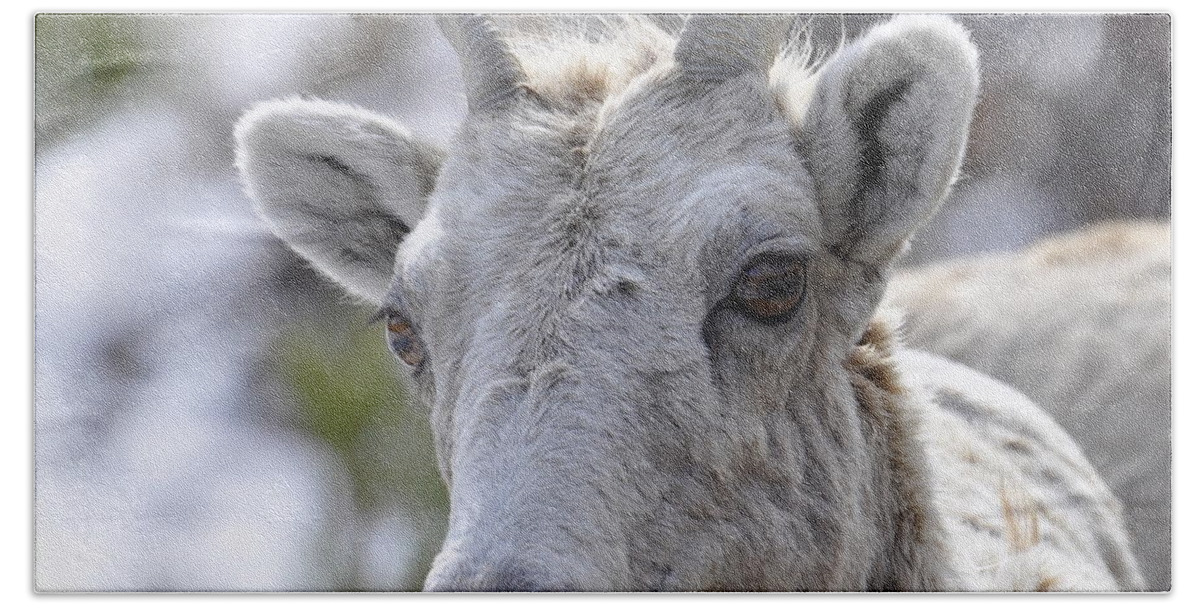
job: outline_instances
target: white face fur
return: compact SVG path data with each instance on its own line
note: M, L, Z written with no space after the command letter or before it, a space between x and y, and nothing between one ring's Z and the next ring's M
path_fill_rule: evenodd
M524 81L521 65L478 19L446 27L462 58L472 113L447 153L417 141L388 119L334 103L292 100L269 102L248 113L238 126L239 164L249 191L276 232L320 269L382 308L390 345L430 407L440 466L451 493L449 534L426 584L429 589L631 589L790 588L810 586L830 544L854 550L856 531L811 517L815 496L838 492L837 475L821 463L867 457L835 427L849 394L840 366L877 304L890 261L941 200L957 171L977 85L974 50L957 24L937 18L898 19L844 49L800 87L767 78L776 47L727 43L777 30L771 23L712 17L689 22L678 45L620 84L578 76L580 85L612 89L575 97L556 95Z

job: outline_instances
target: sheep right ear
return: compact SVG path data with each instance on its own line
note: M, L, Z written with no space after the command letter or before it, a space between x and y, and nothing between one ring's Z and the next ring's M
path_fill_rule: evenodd
M383 300L391 280L395 255L400 242L424 214L427 198L432 190L445 153L412 137L402 126L384 117L351 106L315 100L288 99L265 102L246 113L236 126L237 164L244 183L259 212L279 237L321 271L355 294L377 304Z
M873 264L886 264L901 250L909 237L929 219L947 193L961 163L978 87L977 53L964 28L946 17L903 16L875 29L837 54L821 71L798 141L815 183L828 246L846 258Z

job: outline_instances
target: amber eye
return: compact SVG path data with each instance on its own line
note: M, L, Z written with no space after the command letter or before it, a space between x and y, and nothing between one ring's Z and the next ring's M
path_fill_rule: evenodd
M805 284L805 266L803 261L795 257L777 254L765 254L754 259L743 271L733 291L734 298L745 312L756 319L766 322L781 322L787 320L803 299Z
M423 362L425 355L424 347L411 324L407 319L398 315L392 314L387 316L387 340L390 350L401 360L406 364L415 368Z

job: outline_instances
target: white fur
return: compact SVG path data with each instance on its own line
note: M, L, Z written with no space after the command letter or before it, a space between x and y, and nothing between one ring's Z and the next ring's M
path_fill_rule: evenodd
M1020 252L977 256L909 270L898 275L889 286L888 301L907 312L906 333L909 343L988 373L1033 397L1073 436L1125 507L1135 552L1145 574L1148 590L1169 590L1171 583L1171 241L1169 225L1119 221L1049 238Z
M915 390L926 392L925 399L912 399L914 405L936 404L924 413L925 431L931 435L929 443L938 501L950 536L958 541L950 549L961 569L959 581L965 590L1094 590L1138 588L1143 584L1129 549L1120 505L1071 438L1028 399L1015 390L970 369L918 351L907 351L900 357L901 368L909 378L937 378L933 383L917 383Z
M815 75L805 62L769 60L776 42L739 37L778 30L765 20L746 24L708 17L686 25L674 50L662 31L638 38L655 41L601 69L574 61L525 60L486 18L446 26L463 61L471 113L439 169L431 192L412 187L413 161L383 175L368 159L382 150L425 150L397 128L380 129L398 143L364 146L353 125L391 123L357 110L346 120L308 119L312 140L290 135L289 112L252 112L239 128L239 165L261 209L286 241L331 274L411 324L425 353L412 381L431 414L441 470L451 492L449 532L426 583L427 589L772 590L1127 588L1139 586L1115 501L1066 436L1020 396L940 360L892 354L885 324L871 322L893 258L943 199L959 164L978 81L974 48L961 27L944 17L902 17L834 55ZM753 261L766 254L794 259L804 267L804 295L789 316L765 323L735 301L730 289ZM1009 483L1024 504L1046 507L1045 535L1021 532L1016 541L959 525L964 515L1005 522ZM334 141L337 161L305 165L276 147ZM513 75L479 68L493 63L562 67L562 74ZM1002 429L1011 423L1040 428L1022 449L1006 448ZM976 420L960 419L943 405L949 390L984 413ZM402 218L414 231L397 248L390 238L390 217ZM987 457L966 464L951 453L963 444L977 444ZM712 56L704 41L740 51L726 62ZM290 109L300 116L329 116L327 105ZM1030 464L1026 452L1045 455L1050 475ZM423 220L409 224L418 201L428 201ZM583 26L590 40L621 40ZM329 252L355 250L348 262ZM784 55L803 46L783 40ZM406 187L366 187L399 180ZM1077 492L1059 493L1060 478Z

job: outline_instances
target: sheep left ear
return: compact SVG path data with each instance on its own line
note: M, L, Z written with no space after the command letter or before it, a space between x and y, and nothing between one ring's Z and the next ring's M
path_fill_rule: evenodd
M237 164L248 193L256 201L259 212L279 237L318 269L354 294L376 304L382 302L392 278L393 264L399 243L424 215L427 199L433 188L444 154L440 149L412 137L402 126L385 117L352 106L317 100L286 99L262 103L243 116L236 127Z
M828 247L843 257L871 264L886 264L901 251L910 236L930 218L948 192L960 165L978 88L977 53L964 28L945 17L904 16L878 27L838 54L822 70L799 134L798 146L806 160L815 183Z

